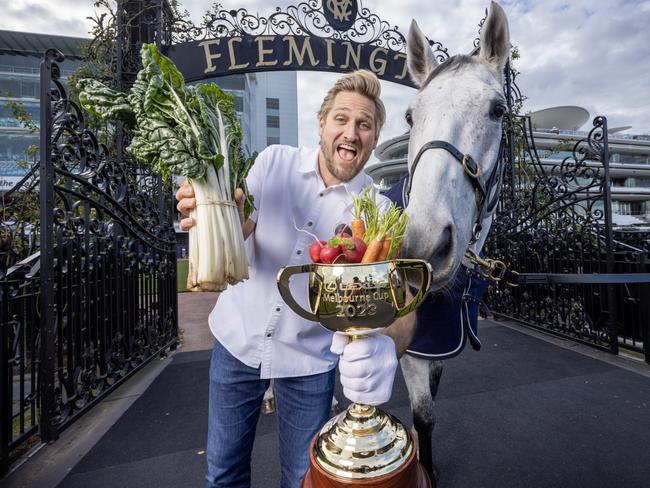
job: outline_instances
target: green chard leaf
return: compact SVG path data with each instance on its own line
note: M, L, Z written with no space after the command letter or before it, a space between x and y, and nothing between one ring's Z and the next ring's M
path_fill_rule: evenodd
M233 190L237 187L245 188L245 178L255 157L245 158L241 150L243 135L237 117L232 97L213 84L201 84L186 86L182 75L170 60L157 51L155 44L144 44L141 50L143 68L136 75L136 80L128 93L117 92L93 80L80 80L82 106L102 119L121 119L130 122L133 129L133 138L128 150L137 160L152 167L164 175L175 174L194 179L204 178L208 165L213 165L218 170L223 166L225 158L228 158L230 180L226 185ZM252 195L246 203L247 216L252 210ZM221 128L226 139L222 142ZM221 154L224 147L226 154Z
M80 91L79 99L82 107L94 115L103 120L122 120L128 122L135 122L135 114L128 101L126 95L110 88L98 81L93 79L81 79L76 83Z

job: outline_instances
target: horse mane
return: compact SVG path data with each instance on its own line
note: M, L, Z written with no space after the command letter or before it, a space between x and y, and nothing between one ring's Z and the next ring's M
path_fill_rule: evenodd
M443 62L434 68L420 88L420 91L424 89L435 77L444 72L451 70L457 71L464 66L475 63L477 62L475 56L467 55L454 55Z

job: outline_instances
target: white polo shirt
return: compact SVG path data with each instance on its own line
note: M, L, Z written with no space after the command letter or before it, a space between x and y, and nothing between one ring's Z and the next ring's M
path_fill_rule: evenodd
M318 151L279 145L272 145L260 153L247 178L249 193L253 195L256 209L251 218L256 221L255 231L246 242L249 265L249 279L223 291L209 317L209 326L216 339L233 355L248 366L261 368L261 378L301 376L325 372L334 367L338 357L330 352L332 333L318 323L302 319L284 303L277 289L276 278L279 269L288 265L297 265L311 262L308 248L315 241L310 235L295 228L306 230L324 241L333 238L337 224L350 222L353 217L353 208L350 194L358 195L365 187L372 184L372 179L362 171L349 182L326 188L317 170ZM309 311L307 275L294 275L291 279L291 289L297 302ZM389 205L389 199L378 195L378 202L383 209Z

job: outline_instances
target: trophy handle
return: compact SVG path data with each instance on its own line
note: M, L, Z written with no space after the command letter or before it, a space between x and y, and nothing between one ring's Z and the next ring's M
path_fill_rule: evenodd
M394 289L393 292L393 298L395 302L395 306L397 313L396 317L401 317L408 314L413 311L419 306L426 296L431 284L431 278L432 272L431 265L427 262L420 260L401 260L397 262L397 268L413 271L420 271L421 280L419 288L412 301L403 307L399 307L395 298Z
M297 303L292 295L289 285L291 275L314 272L315 268L311 263L306 265L288 266L279 270L277 277L277 285L281 296L287 305L298 315L308 320L318 322L319 320L317 315L304 309L302 306Z

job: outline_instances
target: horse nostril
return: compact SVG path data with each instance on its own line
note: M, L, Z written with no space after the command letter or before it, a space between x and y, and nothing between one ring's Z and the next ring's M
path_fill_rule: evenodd
M435 260L438 264L444 262L451 252L453 248L453 229L451 225L447 225L443 230L437 243L437 245L434 249L431 258L432 265Z

